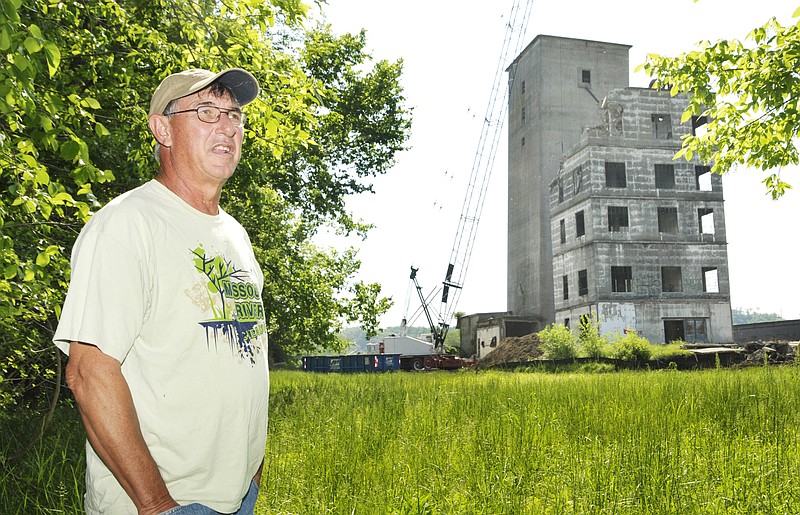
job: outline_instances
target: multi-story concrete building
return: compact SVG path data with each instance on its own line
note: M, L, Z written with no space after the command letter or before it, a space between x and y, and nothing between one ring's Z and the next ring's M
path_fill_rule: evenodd
M556 321L575 326L580 316L596 313L603 333L636 329L652 342L676 340L726 342L733 340L721 177L712 174L704 163L672 159L680 146L680 137L697 126L696 121L679 124L687 100L659 90L627 87L629 46L540 36L512 63L509 120L509 198L508 303L514 314L534 317L546 323Z
M710 173L709 167L696 161L672 160L680 145L681 136L692 130L693 123L678 124L688 101L660 90L628 88L609 92L600 111L602 123L584 131L576 145L570 150L550 188L551 224L555 309L555 320L568 324L591 312L597 315L602 333L638 330L650 341L733 342L721 176Z

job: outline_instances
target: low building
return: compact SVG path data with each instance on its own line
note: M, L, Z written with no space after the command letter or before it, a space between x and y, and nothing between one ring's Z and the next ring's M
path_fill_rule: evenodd
M498 346L504 338L524 336L541 330L544 326L544 320L540 318L536 319L529 317L514 316L511 312L495 312L491 313L479 313L463 316L458 319L458 327L460 331L461 349L466 356L475 356L479 359L484 357Z

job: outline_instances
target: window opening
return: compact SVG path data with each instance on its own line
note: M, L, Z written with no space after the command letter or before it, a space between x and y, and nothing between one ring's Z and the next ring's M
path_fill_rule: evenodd
M563 300L568 300L569 298L569 287L568 278L567 274L562 276L563 290Z
M612 188L626 188L626 174L625 163L615 162L605 162L605 166L606 186Z
M719 293L718 271L717 267L702 267L703 283L703 291L709 293Z
M566 243L566 232L565 221L566 220L562 219L559 221L560 229L560 243L562 244Z
M578 295L583 296L588 295L588 282L587 269L582 270L578 271Z
M695 166L696 184L696 189L699 191L712 191L713 188L711 180L711 168L708 166L698 165Z
M707 125L708 121L708 116L692 116L691 120L692 134L697 137L701 137L705 135L708 131Z
M583 236L585 234L584 215L584 211L581 210L575 214L576 232L576 237Z
M664 320L664 324L665 342L668 343L674 341L686 341L685 336L684 320Z
M608 228L609 232L620 232L623 228L627 229L629 225L628 208L624 206L608 206Z
M628 266L612 266L611 270L612 292L632 292L632 267Z
M658 207L658 227L659 233L678 234L678 228L677 207Z
M581 192L582 188L582 181L583 177L582 173L582 169L583 168L579 167L573 171L574 192L576 195Z
M670 164L655 164L655 182L656 188L663 189L674 189L675 187L674 165Z
M690 342L707 342L706 319L699 318L697 319L687 319L684 321L685 329L685 341Z
M591 84L591 71L587 69L582 69L581 72L581 82L584 84Z
M715 234L714 221L714 216L713 209L707 208L699 208L698 212L699 230L700 234Z
M524 106L521 110L521 119L523 123L525 122L526 118L526 110Z
M651 117L653 128L655 138L659 140L667 140L672 139L672 127L671 116L667 114L652 114Z
M675 267L669 266L667 267L661 267L662 285L662 292L683 292L681 267Z
M561 203L564 201L564 186L563 181L560 180L558 183L558 202Z

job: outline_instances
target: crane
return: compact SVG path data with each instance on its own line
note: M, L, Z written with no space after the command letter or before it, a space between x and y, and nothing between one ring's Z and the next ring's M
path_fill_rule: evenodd
M527 25L532 9L533 0L525 0L524 5L522 0L514 0L506 25L505 34L490 96L470 174L454 241L442 286L441 304L438 313L438 325L434 322L430 307L416 278L417 268L411 267L411 278L416 288L431 330L436 349L441 353L444 349L444 343L465 279L489 182L491 175L507 109L508 92L514 79L514 69L511 70L508 86L504 88L503 79L506 62L521 52Z

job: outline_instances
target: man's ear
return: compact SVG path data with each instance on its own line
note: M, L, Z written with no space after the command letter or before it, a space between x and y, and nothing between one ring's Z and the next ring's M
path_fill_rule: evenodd
M168 121L168 117L163 115L150 115L148 121L151 132L160 145L164 147L171 147L171 133Z

